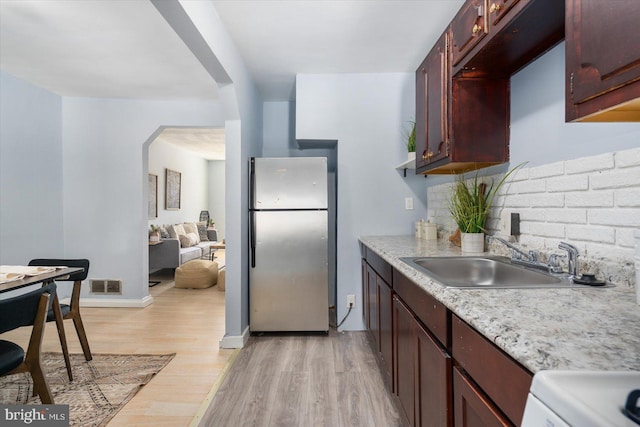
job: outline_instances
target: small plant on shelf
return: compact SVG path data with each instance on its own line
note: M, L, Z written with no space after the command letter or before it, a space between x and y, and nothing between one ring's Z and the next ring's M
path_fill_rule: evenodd
M408 153L409 152L415 152L416 150L416 123L415 121L411 121L412 126L411 130L408 134L407 136L407 140L406 144Z

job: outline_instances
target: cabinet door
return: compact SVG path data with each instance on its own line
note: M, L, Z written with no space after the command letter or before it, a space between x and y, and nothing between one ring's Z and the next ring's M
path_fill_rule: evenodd
M379 353L380 350L379 321L378 312L379 314L379 299L377 282L376 281L378 276L374 270L368 264L367 268L368 272L368 286L369 294L368 292L369 322L369 329L375 340L376 348Z
M438 160L445 158L449 155L448 142L448 103L449 97L447 33L445 31L418 69L416 73L416 167L418 171L423 167Z
M620 0L604 2L600 0L566 0L566 65L568 98L567 121L640 97L640 45L637 34L637 26L640 21L640 5L637 0ZM583 112L569 108L570 104L576 105L592 100L595 107L585 107ZM608 99L594 99L606 94Z
M397 296L393 296L393 327L394 331L393 338L394 361L395 393L398 397L402 408L411 426L416 426L415 413L415 390L413 354L413 326L414 320L411 313L398 298Z
M485 8L485 0L467 0L461 8L451 23L451 38L452 64L456 66L476 44L486 36L487 30Z
M450 375L451 369L451 358L447 353L429 334L417 321L415 325L416 363L416 416L418 420L416 424L422 427L450 427L452 422L451 385Z
M393 364L392 317L392 293L391 288L387 285L385 281L378 277L377 281L378 285L379 302L380 348L385 367L387 377L393 390L393 378L392 374Z
M476 388L470 380L457 367L453 369L453 388L454 410L454 423L455 427L504 427L512 425L500 412L482 392Z
M488 12L489 22L491 26L496 25L506 14L511 8L515 4L520 0L489 0L488 5Z
M368 299L369 295L368 286L368 272L366 260L363 258L361 261L361 265L362 297L362 313L365 329L369 329L369 310Z

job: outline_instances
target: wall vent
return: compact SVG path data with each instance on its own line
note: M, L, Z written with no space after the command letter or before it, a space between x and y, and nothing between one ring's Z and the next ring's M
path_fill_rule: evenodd
M122 280L104 279L92 279L90 282L90 293L99 294L122 295Z

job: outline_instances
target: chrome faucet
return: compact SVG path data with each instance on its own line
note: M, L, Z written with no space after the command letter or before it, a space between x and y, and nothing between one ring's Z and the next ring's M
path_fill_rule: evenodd
M577 277L578 267L578 263L579 251L576 246L565 242L561 242L558 247L559 249L564 250L568 252L568 274L572 277Z
M513 252L512 256L512 260L517 261L527 261L531 263L538 263L538 255L536 251L531 250L527 253L523 251L517 247L506 240L499 237L489 236L489 239L496 240L510 248Z

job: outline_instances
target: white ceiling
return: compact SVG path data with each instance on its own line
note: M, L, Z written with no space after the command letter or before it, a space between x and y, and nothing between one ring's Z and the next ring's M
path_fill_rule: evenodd
M295 93L294 85L296 73L353 73L414 72L462 4L464 0L296 0L292 1L272 0L212 0L228 31L233 38L265 99L274 101L294 99Z
M153 142L162 141L180 147L208 160L225 160L224 128L193 128L187 127L179 128L173 127L171 128L165 128L157 137Z
M102 0L0 0L0 69L62 96L158 99L217 99L218 93L215 82L167 23L149 0L106 1ZM295 74L300 73L354 73L413 72L464 1L462 0L201 0L212 1L252 74L265 101L293 100L295 96Z

